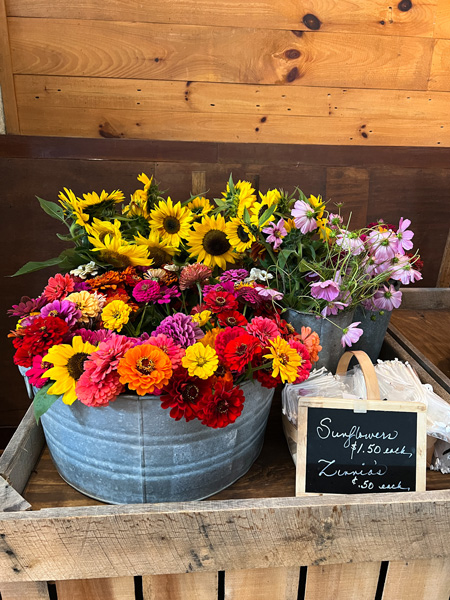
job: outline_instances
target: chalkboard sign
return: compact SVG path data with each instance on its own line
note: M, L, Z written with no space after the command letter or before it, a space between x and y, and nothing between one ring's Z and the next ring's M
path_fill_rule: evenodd
M296 494L339 494L399 492L425 490L426 464L426 408L423 404L406 402L402 403L373 400L365 401L365 412L361 412L360 401L350 399L300 398L298 411L297 452L297 479Z

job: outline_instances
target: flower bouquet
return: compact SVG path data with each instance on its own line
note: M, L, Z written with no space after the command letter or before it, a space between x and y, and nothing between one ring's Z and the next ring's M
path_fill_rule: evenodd
M307 378L320 349L318 334L305 327L297 332L282 317L278 303L283 294L268 285L269 274L257 269L227 268L242 259L242 249L233 245L236 223L215 212L208 200L193 197L183 205L161 197L155 182L141 174L143 189L136 191L127 205L120 191L85 194L81 199L68 189L60 194L60 205L40 199L42 209L68 227L70 234L60 237L74 245L46 263L27 263L18 273L29 272L48 265L57 265L61 271L49 279L39 298L23 298L9 312L20 319L11 335L15 349L14 362L25 371L34 391L35 418L42 420L50 451L63 478L86 494L112 502L129 502L201 499L225 487L246 472L260 451L274 387L285 382L300 382Z

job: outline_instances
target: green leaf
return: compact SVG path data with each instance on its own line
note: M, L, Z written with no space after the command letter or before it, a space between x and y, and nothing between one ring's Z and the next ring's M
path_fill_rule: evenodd
M276 204L275 204L270 207L263 213L259 219L258 224L260 226L266 222L273 214L277 208Z
M250 215L248 210L246 206L244 206L243 217L244 222L247 226L247 227L251 229L252 225Z
M65 222L63 208L57 204L43 199L39 197L37 197L41 207L45 213L54 218L62 222Z
M57 395L49 395L47 392L54 382L52 382L47 384L37 392L34 398L33 403L34 413L37 424L40 418L53 404L60 397Z
M230 193L234 193L235 187L234 188L234 183L232 178L232 174L230 174L229 181L228 180L229 189Z
M49 259L46 261L39 261L41 262L32 261L27 263L18 270L18 271L9 277L14 277L20 275L33 272L50 266L58 265L60 262L60 256L55 258Z
M294 251L295 250L289 249L284 249L279 252L278 257L278 264L279 268L283 270L284 269L286 264L289 257Z

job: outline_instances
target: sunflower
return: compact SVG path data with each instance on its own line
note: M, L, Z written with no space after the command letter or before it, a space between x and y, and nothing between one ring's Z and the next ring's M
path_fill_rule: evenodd
M324 213L325 205L321 196L322 195L318 195L316 198L314 195L310 195L308 199L309 204L314 208L315 214L315 218L322 218Z
M51 347L42 361L54 365L45 372L45 376L56 382L49 389L47 393L51 395L59 395L63 394L63 402L70 405L77 399L75 389L76 383L82 374L84 362L92 352L96 351L97 347L88 342L83 342L81 336L75 336L72 340L72 344L62 344Z
M187 204L187 208L190 209L193 214L194 219L198 221L212 212L214 209L213 205L209 201L209 200L203 197L195 197Z
M123 192L116 190L108 194L104 189L99 196L96 192L84 194L83 195L85 206L92 206L101 204L105 202L111 201L116 204L121 202L125 199Z
M226 228L227 238L234 249L238 252L244 252L251 247L252 244L256 239L247 226L238 218L232 218L226 224Z
M273 221L275 218L274 214L273 214L261 224L259 222L262 216L268 209L274 205L278 205L281 198L281 194L278 189L269 190L265 195L260 193L261 202L255 202L252 207L250 211L250 216L252 225L261 228L267 226L269 222Z
M174 205L170 197L165 201L161 200L156 208L151 211L149 219L150 227L161 235L163 241L169 245L178 248L181 242L182 238L187 238L189 235L191 222L193 217L191 211L186 207L182 207L180 202Z
M235 184L230 180L227 184L227 190L221 194L226 198L221 203L222 205L224 201L227 208L227 214L232 217L242 217L244 213L244 208L250 210L255 200L256 200L255 191L250 182L246 181L239 181Z
M114 222L107 221L103 221L95 217L94 217L91 226L87 223L85 224L85 228L88 234L96 237L101 240L103 240L106 234L116 237L116 236L121 237L120 227L121 225L119 220L115 218Z
M147 248L149 257L153 260L153 264L155 267L159 267L171 261L171 257L175 255L177 248L170 245L162 239L158 231L151 231L147 238L143 237L140 233L134 237L135 242L137 246L142 246Z
M319 235L322 240L328 242L330 238L330 235L332 231L332 229L327 226L328 224L328 219L326 218L316 218L319 230Z
M200 223L194 223L194 232L191 232L188 244L190 252L190 257L196 257L198 262L202 262L212 268L217 265L222 269L226 269L226 263L234 263L235 259L232 252L233 250L226 233L226 225L224 217L220 214L216 216L204 217Z
M75 223L85 228L90 216L82 211L86 207L85 202L76 197L72 190L64 188L66 195L62 192L60 192L58 197L63 208L65 214L70 213L75 217Z
M279 336L274 339L269 341L270 346L269 347L270 354L264 355L264 358L273 360L272 369L272 375L275 379L279 374L283 382L293 383L297 379L298 369L302 362L302 360L297 351L290 346L289 343Z
M102 241L98 236L89 236L88 239L94 247L92 250L98 252L102 261L115 267L140 266L150 266L153 262L149 256L148 248L141 245L131 244L125 241L119 236L113 236L107 233Z

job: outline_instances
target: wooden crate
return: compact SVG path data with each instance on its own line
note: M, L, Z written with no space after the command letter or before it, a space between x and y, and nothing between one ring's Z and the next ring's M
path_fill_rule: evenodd
M450 476L428 471L426 492L294 498L295 470L282 434L278 400L274 404L263 452L249 473L235 484L208 501L183 503L107 506L91 500L74 491L57 476L46 454L39 459L45 442L30 410L0 460L0 496L3 512L0 517L0 590L3 600L21 599L96 600L209 600L214 599L251 600L328 600L448 600L450 592ZM411 363L424 381L430 382L439 394L446 392L397 341L387 334L383 350L384 358L396 356Z

